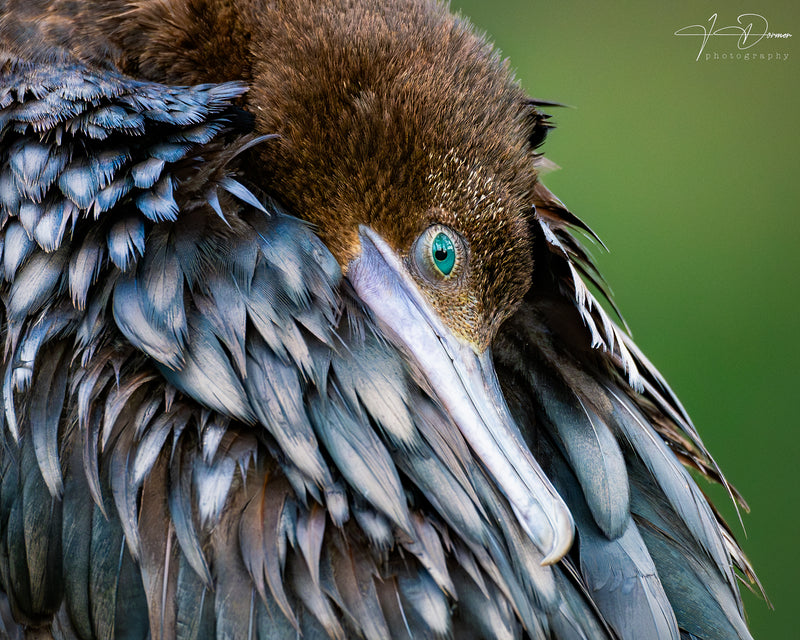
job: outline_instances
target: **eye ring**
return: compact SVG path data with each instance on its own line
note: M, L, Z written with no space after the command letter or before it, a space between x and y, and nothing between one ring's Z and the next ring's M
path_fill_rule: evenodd
M439 224L434 224L421 233L413 245L411 252L411 259L418 272L428 280L434 283L451 280L458 277L463 271L466 255L466 243L458 233L449 227Z

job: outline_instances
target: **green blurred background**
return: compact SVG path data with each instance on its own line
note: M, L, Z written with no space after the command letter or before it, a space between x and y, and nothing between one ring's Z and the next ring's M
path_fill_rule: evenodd
M751 4L701 2L622 2L606 3L462 0L452 2L497 43L530 95L575 106L550 110L558 126L544 146L547 156L563 168L543 180L602 237L611 253L594 252L637 341L677 391L722 469L750 503L752 514L743 514L746 538L724 493L706 485L744 545L776 609L772 612L762 601L745 593L748 617L756 639L800 639L797 622L800 573L798 389L800 385L800 219L800 4L795 1L751 0ZM757 13L769 20L769 31L795 34L788 40L763 40L747 52L789 54L787 61L695 60L701 41L672 35L683 26L704 23L718 11L717 27L735 24L740 13ZM736 53L736 37L709 39L704 53Z

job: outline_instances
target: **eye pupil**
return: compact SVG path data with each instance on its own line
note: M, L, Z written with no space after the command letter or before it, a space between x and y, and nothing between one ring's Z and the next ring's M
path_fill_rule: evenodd
M452 241L445 233L441 232L436 235L433 241L431 248L434 263L437 269L445 276L449 275L452 271L455 264L456 252Z

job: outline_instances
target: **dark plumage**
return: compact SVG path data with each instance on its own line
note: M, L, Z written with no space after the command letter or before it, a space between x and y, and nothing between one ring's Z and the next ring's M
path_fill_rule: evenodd
M526 97L492 48L440 5L422 0L363 1L153 0L11 2L0 4L0 198L4 339L0 514L0 631L9 637L104 638L429 638L748 638L736 575L758 584L745 556L684 465L728 486L683 409L659 374L601 308L583 281L601 283L574 232L591 233L538 181L539 147L550 124L542 103Z

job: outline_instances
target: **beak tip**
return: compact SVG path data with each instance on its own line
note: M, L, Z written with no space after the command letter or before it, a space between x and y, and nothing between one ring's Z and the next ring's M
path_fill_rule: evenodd
M574 522L570 511L558 493L551 487L545 500L538 500L529 505L528 509L521 511L512 505L518 520L523 529L534 544L544 556L539 564L543 566L553 565L562 559L570 550L574 541Z
M572 547L572 544L575 540L575 523L572 518L572 514L566 504L562 501L558 506L555 517L553 520L553 531L555 534L550 552L542 559L542 564L551 565L557 562L566 555Z
M554 537L553 544L550 550L542 560L541 565L546 566L553 565L562 559L569 551L572 546L574 539L574 524L571 515L568 510L558 514L554 527Z

